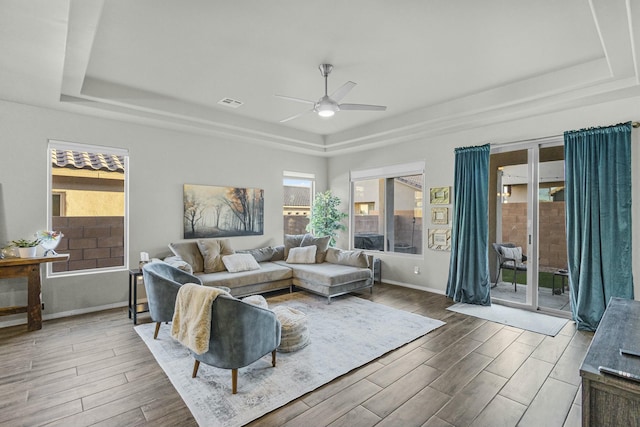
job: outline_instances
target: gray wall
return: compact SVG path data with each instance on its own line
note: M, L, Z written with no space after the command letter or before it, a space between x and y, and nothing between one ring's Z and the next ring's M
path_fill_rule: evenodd
M640 121L640 102L635 98L552 114L466 130L468 124L460 123L460 130L436 137L426 137L399 144L331 158L329 162L329 188L343 200L342 208L348 213L350 191L349 186L349 171L424 160L426 164L425 179L426 183L423 234L423 256L405 256L386 254L379 255L382 261L383 281L442 293L446 292L450 252L441 252L428 249L427 233L429 228L442 228L431 224L428 188L432 187L453 186L454 168L454 148L459 147L481 145L487 143L498 144L557 135L561 135L564 131L596 126L604 126L632 120ZM633 217L633 252L636 299L640 299L640 193L640 185L633 185L634 212ZM633 134L632 153L633 159L632 170L634 183L640 182L640 129L634 129ZM348 235L344 232L338 242L339 247L348 247ZM420 275L413 274L416 266L420 268Z
M283 170L315 173L318 192L326 188L327 159L282 151L258 145L240 143L222 138L168 130L0 101L0 246L10 240L32 235L38 230L46 228L47 176L47 144L50 139L130 149L129 195L130 266L137 267L140 251L147 251L153 256L168 254L168 242L182 240L182 201L183 183L264 188L265 194L265 234L261 236L232 238L232 245L237 249L282 244L283 228L282 211L283 189L282 182ZM128 299L128 271L116 272L47 279L43 277L42 293L45 304L43 315L47 318L87 311L91 309L121 305ZM26 288L20 279L0 280L0 306L26 305ZM24 323L24 315L1 317L0 325L13 322Z
M230 141L223 138L169 130L0 101L0 243L30 235L46 226L47 174L47 143L49 139L126 148L130 150L130 264L136 267L140 251L147 251L153 256L167 253L167 243L182 239L182 187L183 183L259 187L265 190L265 236L233 238L232 243L236 249L282 243L282 170L315 173L317 180L317 192L329 188L343 200L342 209L349 211L349 171L402 163L423 159L426 163L426 187L453 185L454 148L487 143L502 143L562 134L563 131L640 119L640 103L636 97L615 102L472 129L461 123L460 130L436 137L426 137L386 147L326 158L281 151L263 146ZM43 300L46 304L45 319L124 304L127 299L128 272L122 271L43 280ZM424 236L423 255L409 257L390 254L383 255L383 279L388 282L444 293L446 285L450 253L428 250ZM636 278L636 299L640 299L640 210L637 206L640 199L640 184L633 187L634 211L634 274ZM0 306L27 304L24 284L6 280L0 283ZM639 182L640 154L638 148L640 130L634 130L633 165L634 182ZM25 323L23 315L0 318L0 327L9 323ZM343 232L337 244L341 247L348 247L348 234ZM424 234L430 226L429 206L426 202ZM421 273L414 275L414 266L420 267Z

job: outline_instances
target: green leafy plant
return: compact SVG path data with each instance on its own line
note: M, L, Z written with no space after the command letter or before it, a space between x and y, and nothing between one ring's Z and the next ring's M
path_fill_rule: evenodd
M317 237L330 236L330 246L334 246L338 235L338 231L346 230L346 226L340 222L349 216L345 213L341 212L338 208L341 202L340 198L332 195L330 189L324 192L316 194L312 208L309 223L305 229Z
M21 239L13 240L12 242L12 246L23 248L32 247L38 246L40 244L41 240L40 238L33 240Z

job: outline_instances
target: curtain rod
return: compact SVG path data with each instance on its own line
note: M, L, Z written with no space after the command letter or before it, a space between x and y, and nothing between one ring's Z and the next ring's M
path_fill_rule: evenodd
M560 138L564 136L564 133L559 135L555 135L543 137L526 139L524 140L520 140L507 142L497 143L490 143L491 148L495 148L500 147L504 145L511 145L516 144L529 143L538 141L551 140L556 138ZM631 123L633 128L640 128L640 122L632 121Z

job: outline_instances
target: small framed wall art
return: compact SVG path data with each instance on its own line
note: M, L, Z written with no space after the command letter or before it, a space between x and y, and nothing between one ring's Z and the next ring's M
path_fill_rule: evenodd
M432 207L431 210L431 223L438 225L447 225L449 221L448 215L449 207Z
M450 204L450 187L431 187L430 190L430 204Z
M445 229L429 229L428 240L429 249L443 251L449 251L451 247L451 231L450 227Z

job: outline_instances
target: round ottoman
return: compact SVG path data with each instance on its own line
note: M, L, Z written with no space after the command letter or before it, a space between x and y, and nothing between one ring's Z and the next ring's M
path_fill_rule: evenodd
M299 310L289 307L283 306L277 306L273 310L281 324L281 343L277 350L281 352L293 352L301 349L307 346L310 342L310 336L308 326L308 320L305 314Z
M258 306L263 308L268 309L268 304L266 300L263 296L259 295L254 295L243 298L242 301L244 302Z

